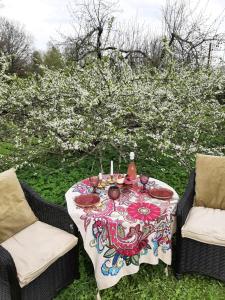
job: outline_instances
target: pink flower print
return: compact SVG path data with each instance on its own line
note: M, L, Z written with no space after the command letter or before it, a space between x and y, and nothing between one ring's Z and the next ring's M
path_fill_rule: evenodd
M157 206L153 204L142 202L137 202L139 203L134 203L130 205L127 209L128 214L133 218L136 219L146 222L152 221L156 219L160 216L160 208Z

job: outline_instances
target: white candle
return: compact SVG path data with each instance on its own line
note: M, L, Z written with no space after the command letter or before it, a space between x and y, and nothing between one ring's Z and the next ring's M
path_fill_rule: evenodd
M111 161L110 175L113 175L113 161Z
M99 173L99 180L102 180L102 173Z

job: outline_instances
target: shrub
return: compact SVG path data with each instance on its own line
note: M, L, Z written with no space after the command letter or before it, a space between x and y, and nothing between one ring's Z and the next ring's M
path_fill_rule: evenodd
M101 61L93 61L84 67L75 65L63 70L54 70L44 69L43 76L37 78L33 76L27 79L11 78L10 83L5 83L3 70L0 75L0 79L3 84L0 90L0 112L5 111L1 118L1 122L7 130L7 136L1 137L2 141L12 143L16 149L9 155L4 156L5 163L21 165L25 162L31 162L47 153L59 153L64 155L79 152L99 151L100 155L109 147L114 147L121 155L131 149L140 152L144 152L146 156L156 160L159 152L163 155L177 159L181 163L188 163L196 152L219 154L224 153L224 126L225 114L224 107L217 101L216 96L222 89L225 81L225 77L222 71L218 69L211 70L207 69L194 70L184 66L180 66L172 62L166 69L160 70L148 66L134 69L119 59L113 67L107 57Z

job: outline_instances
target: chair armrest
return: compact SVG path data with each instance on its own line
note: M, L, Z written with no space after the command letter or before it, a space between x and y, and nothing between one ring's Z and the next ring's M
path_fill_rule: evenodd
M3 247L0 244L0 299L5 299L20 300L21 298L21 290L20 288L16 269L15 264L12 257L8 251ZM4 295L3 296L4 293L8 293ZM4 287L8 287L9 288L4 288ZM7 294L10 292L10 295Z
M193 205L195 192L195 170L193 170L190 175L188 184L186 188L186 190L183 197L179 202L177 208L177 224L178 230L183 226L186 220L188 214L190 210Z
M70 217L66 209L60 206L55 204L51 204L46 202L24 182L20 182L21 186L24 192L26 198L31 208L36 216L40 221L44 222L61 229L73 234L78 237L78 230L72 219Z

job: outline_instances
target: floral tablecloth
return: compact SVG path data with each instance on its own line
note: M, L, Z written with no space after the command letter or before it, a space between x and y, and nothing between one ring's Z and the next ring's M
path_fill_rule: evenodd
M171 245L176 208L179 198L176 191L163 182L150 178L147 188L151 185L169 188L174 192L172 199L165 201L152 198L147 193L140 193L141 185L138 178L136 183L132 188L121 193L120 199L115 201L115 211L113 201L108 198L107 189L99 189L98 191L101 198L101 205L95 208L79 208L74 202L74 198L80 194L86 194L92 192L88 179L78 182L67 191L66 198L68 211L78 228L82 236L85 249L92 261L94 268L97 285L99 290L111 287L117 283L121 277L138 272L141 263L146 263L156 265L160 259L167 265L171 265L171 258L172 254Z

